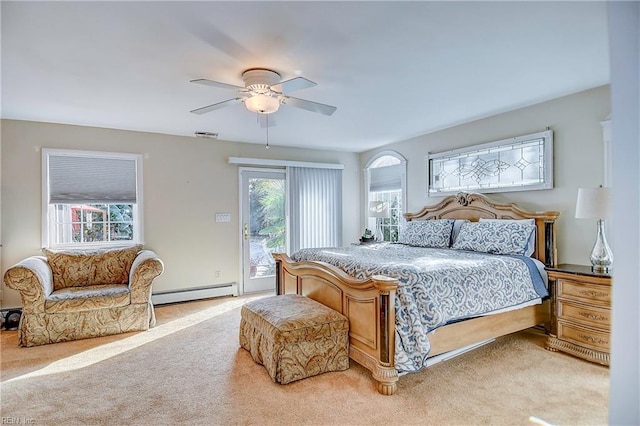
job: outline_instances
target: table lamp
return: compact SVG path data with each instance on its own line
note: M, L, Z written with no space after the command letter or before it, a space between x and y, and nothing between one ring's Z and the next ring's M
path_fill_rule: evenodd
M611 203L612 204L610 188L598 187L600 188L580 188L578 192L575 217L583 219L597 219L597 233L596 240L590 258L593 271L599 273L610 273L612 269L613 257L612 252L607 243L604 227L604 220L611 217L612 213Z

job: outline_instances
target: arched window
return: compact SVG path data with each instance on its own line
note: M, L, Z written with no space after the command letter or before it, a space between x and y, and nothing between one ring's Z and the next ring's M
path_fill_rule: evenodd
M403 220L406 202L406 160L399 154L393 151L384 151L379 153L370 160L365 169L366 228L372 231L377 241L398 241L399 228Z

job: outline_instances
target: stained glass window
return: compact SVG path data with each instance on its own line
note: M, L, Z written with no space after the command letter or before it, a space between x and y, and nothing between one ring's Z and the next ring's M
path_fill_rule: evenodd
M428 155L429 178L428 187L428 195L450 195L461 191L488 192L498 192L548 189L553 187L553 131L547 131L440 153Z

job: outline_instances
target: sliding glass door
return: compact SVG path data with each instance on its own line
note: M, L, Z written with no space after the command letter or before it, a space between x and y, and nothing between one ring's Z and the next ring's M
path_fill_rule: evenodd
M275 291L275 263L271 254L277 252L293 252L303 248L340 246L342 242L342 169L333 167L302 167L288 166L281 169L255 168L240 168L241 192L242 283L241 292Z
M286 176L284 170L271 170L241 169L242 231L242 250L243 276L242 289L243 293L273 290L275 293L275 263L270 253L277 252L286 252Z

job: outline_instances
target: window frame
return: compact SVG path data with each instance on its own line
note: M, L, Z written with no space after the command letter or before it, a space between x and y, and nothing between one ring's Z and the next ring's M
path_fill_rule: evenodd
M428 153L426 157L427 181L427 197L438 197L450 195L454 195L460 192L497 193L506 192L551 189L553 188L553 131L549 129L542 132L534 133L501 140L443 152L437 153ZM445 157L470 156L479 151L489 150L493 148L498 149L511 146L515 146L535 140L542 140L543 162L543 181L538 183L507 185L485 185L458 187L448 187L451 189L433 189L433 160L437 160Z
M373 167L371 166L379 159L386 156L390 156L398 159L402 170L400 178L401 182L400 199L401 214L398 220L398 231L397 235L399 236L401 226L403 225L404 219L404 215L407 211L407 160L398 152L391 150L384 150L377 153L368 160L363 170L364 178L364 195L363 222L365 225L363 229L366 228L370 229L369 205L371 201L374 201L370 195L371 193L370 189L371 185L370 171Z
M144 244L143 219L143 192L142 188L143 173L142 168L143 158L142 154L80 150L43 148L42 153L42 222L41 233L42 247L53 249L88 249L103 248L126 247L140 244ZM132 240L107 241L59 244L55 242L54 234L55 230L55 205L64 203L50 204L49 165L49 159L53 156L66 156L96 158L108 158L135 161L136 175L136 203L132 203L133 227L133 236ZM130 204L119 202L103 203L93 203L106 205L113 204ZM85 201L78 204L87 204Z

